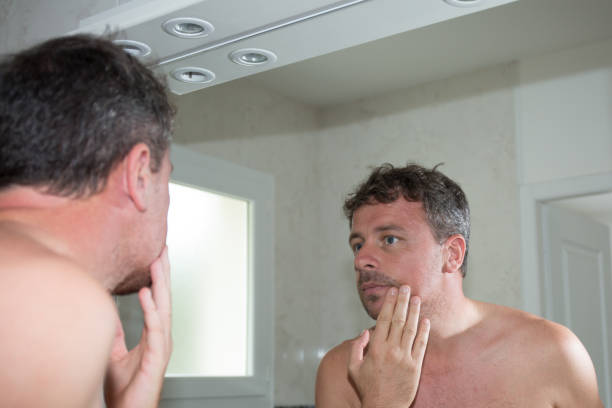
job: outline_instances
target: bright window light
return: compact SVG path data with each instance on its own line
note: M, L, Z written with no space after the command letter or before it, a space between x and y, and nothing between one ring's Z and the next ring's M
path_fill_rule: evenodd
M209 192L196 188L171 182L167 240L171 262L174 348L167 372L167 376L249 376L249 353L248 284L249 280L248 255L248 201Z

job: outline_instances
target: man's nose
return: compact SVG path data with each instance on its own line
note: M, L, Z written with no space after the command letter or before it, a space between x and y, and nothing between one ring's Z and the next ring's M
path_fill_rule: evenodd
M379 260L377 250L374 246L364 243L355 256L354 260L355 268L367 270L368 269L374 270L378 268L379 264Z

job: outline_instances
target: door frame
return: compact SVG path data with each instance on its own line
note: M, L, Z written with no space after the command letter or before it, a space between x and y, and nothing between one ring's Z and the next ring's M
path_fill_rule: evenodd
M538 208L539 204L561 199L612 192L612 173L601 173L592 175L581 176L551 181L521 185L519 191L520 211L521 261L521 282L522 304L523 310L541 317L543 309L542 304L541 281L542 272L539 254L539 219Z

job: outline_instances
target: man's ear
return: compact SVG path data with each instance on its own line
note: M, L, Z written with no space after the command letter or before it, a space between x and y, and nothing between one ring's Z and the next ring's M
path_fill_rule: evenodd
M144 143L137 143L130 151L124 159L125 163L125 172L127 192L131 200L139 211L145 211L147 207L148 190L151 185L151 178L152 174L150 166L151 162L151 155L149 147Z
M464 237L458 233L448 238L444 244L444 259L443 272L451 273L460 271L465 256L466 244Z

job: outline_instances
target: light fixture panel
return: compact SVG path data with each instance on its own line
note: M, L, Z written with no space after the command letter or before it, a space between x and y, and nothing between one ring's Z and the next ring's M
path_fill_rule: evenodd
M210 23L202 19L190 17L181 17L177 18L173 18L166 21L162 24L162 27L166 33L181 38L201 38L211 34L214 30L214 26Z
M259 66L275 62L277 60L277 56L272 52L268 50L261 49L255 48L245 48L243 49L236 50L229 54L229 58L234 62L240 65L247 66Z
M135 57L141 58L147 56L151 53L151 48L146 44L138 41L130 40L114 40L113 43L117 45L123 49L127 53Z
M482 2L482 0L443 0L448 4L457 7L474 7L480 5Z
M203 84L212 82L216 78L215 74L211 71L203 68L197 67L184 67L173 70L170 76L177 80L185 83L196 84Z

